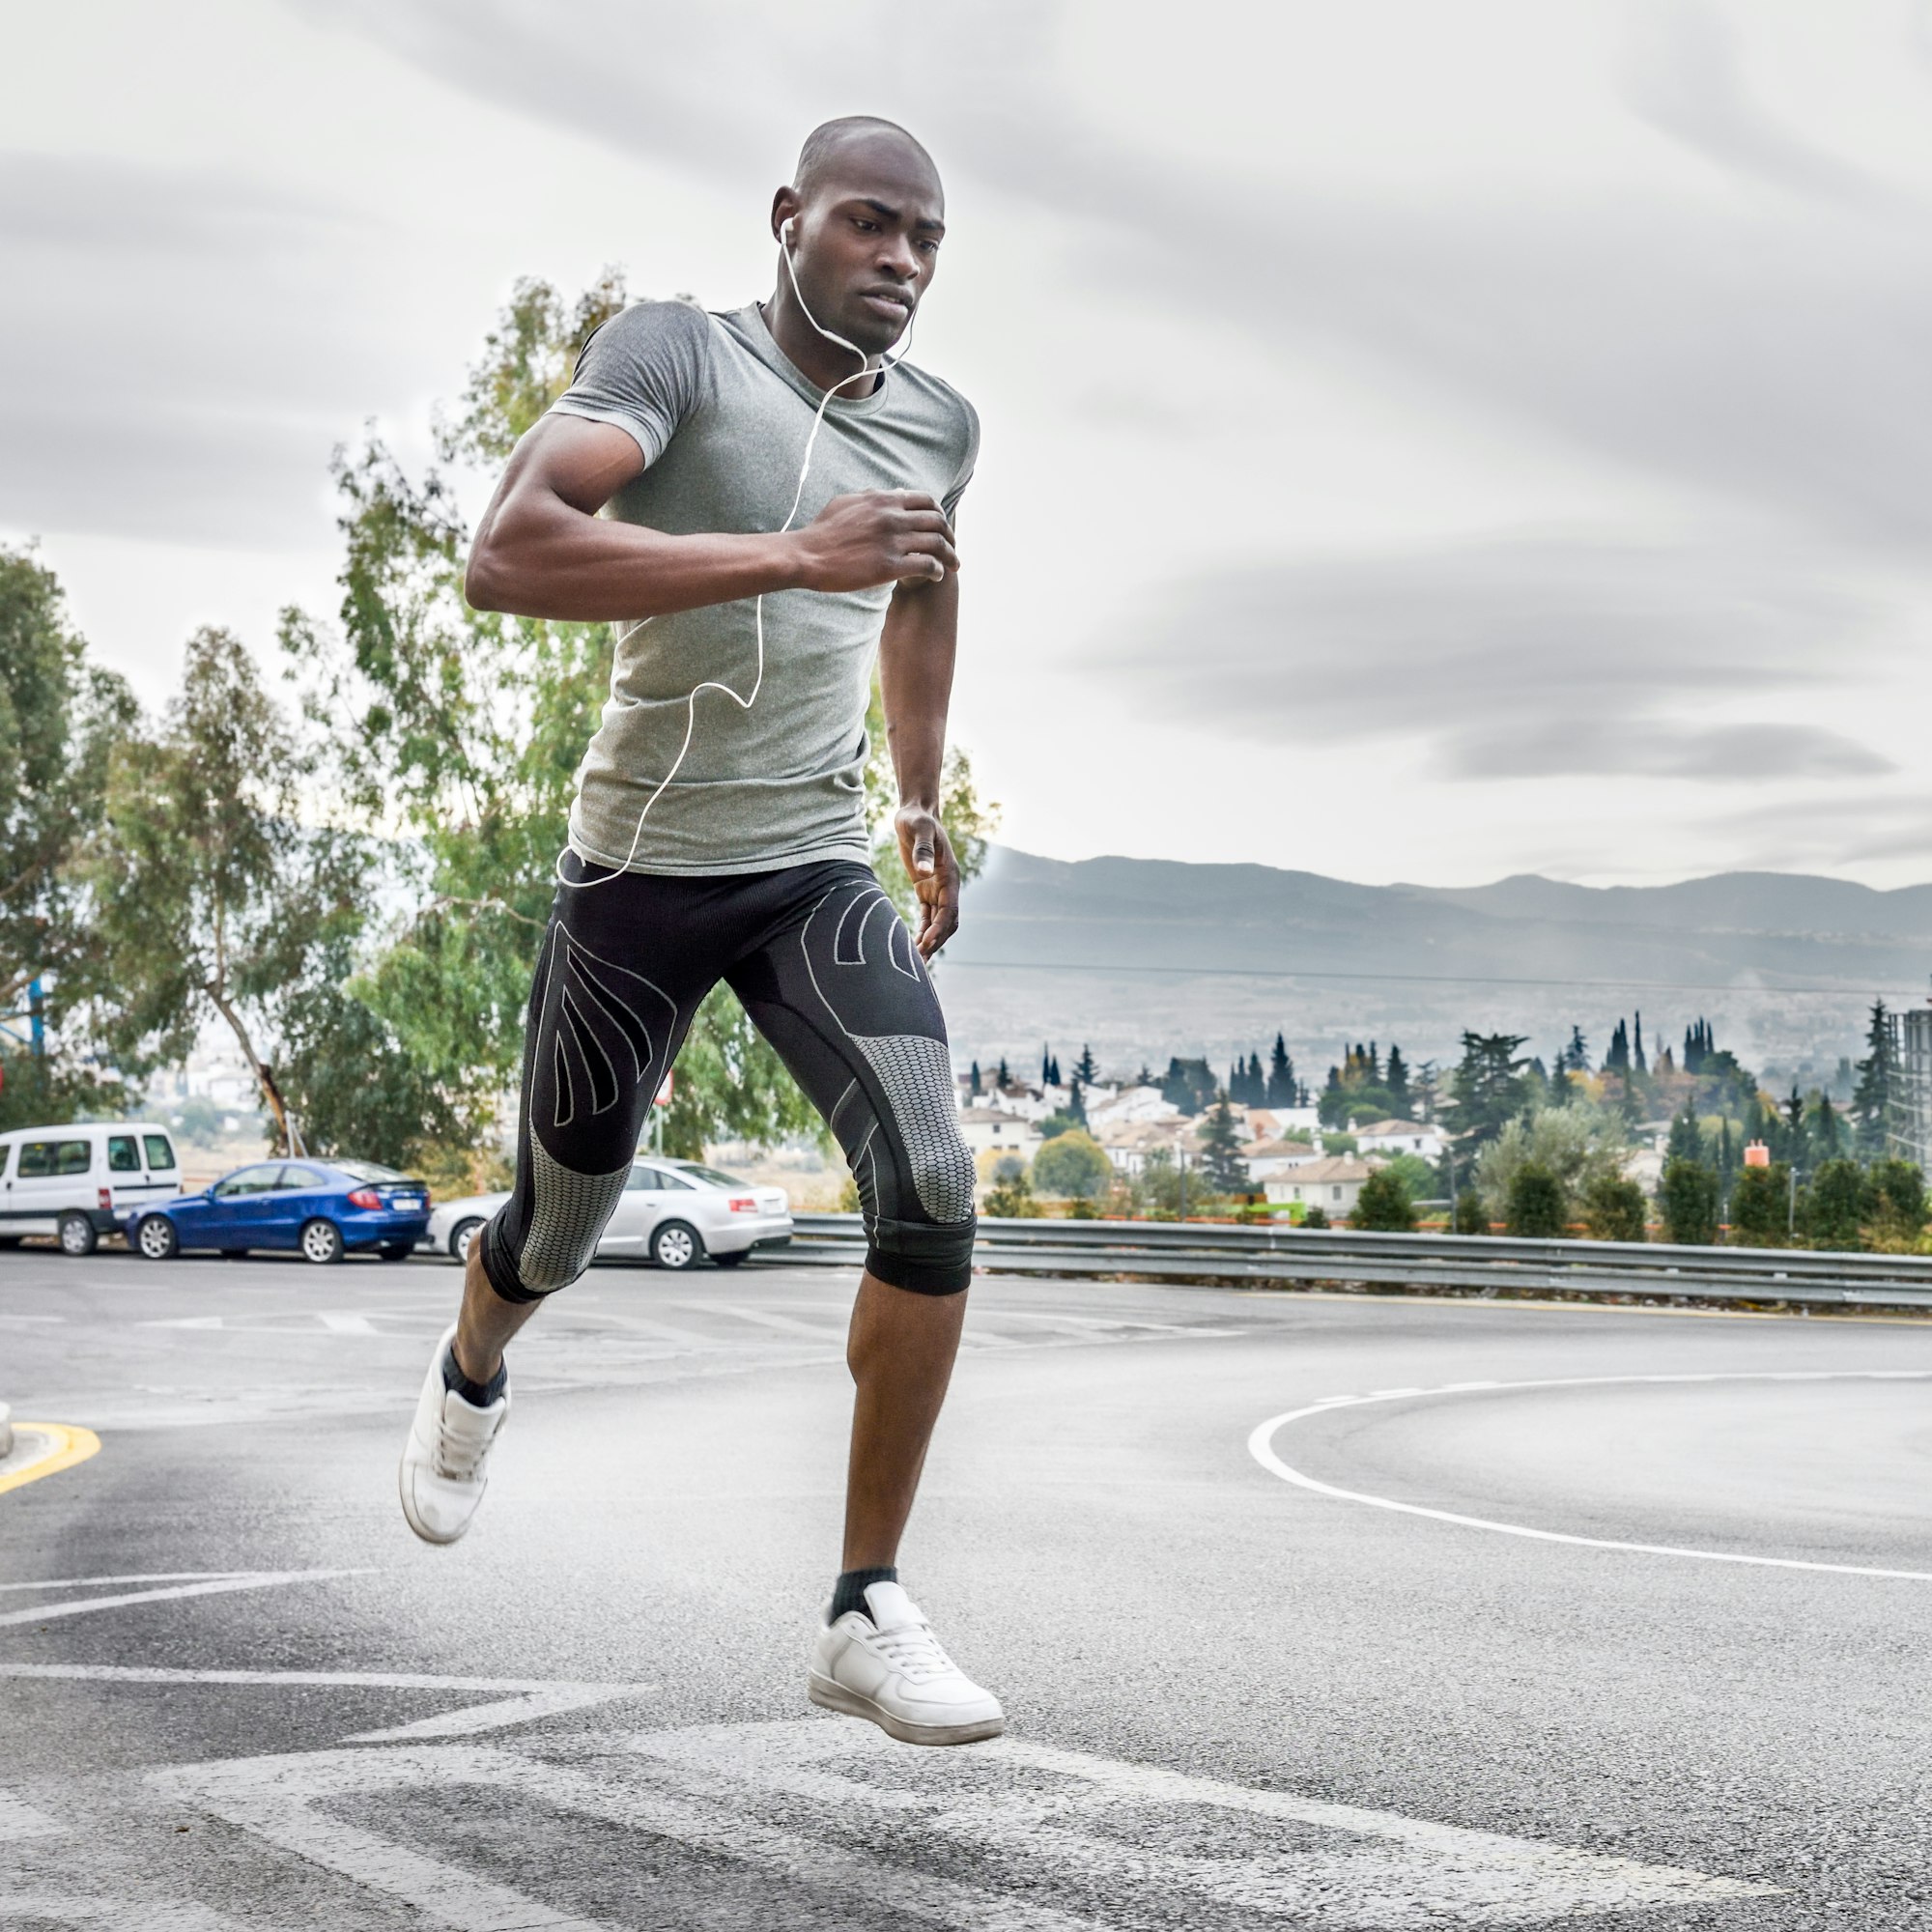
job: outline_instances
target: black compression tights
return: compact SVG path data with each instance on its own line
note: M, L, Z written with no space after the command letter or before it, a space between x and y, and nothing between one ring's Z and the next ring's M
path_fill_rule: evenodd
M918 1293L951 1294L968 1286L975 1227L972 1158L958 1132L943 1015L917 948L867 867L835 860L752 875L697 878L627 872L585 888L561 884L536 969L528 1011L515 1193L483 1232L483 1264L498 1294L526 1302L573 1282L586 1267L627 1180L647 1110L702 999L721 979L730 986L833 1130L853 1169L868 1241L867 1268L883 1282ZM571 854L563 861L566 879L602 879Z

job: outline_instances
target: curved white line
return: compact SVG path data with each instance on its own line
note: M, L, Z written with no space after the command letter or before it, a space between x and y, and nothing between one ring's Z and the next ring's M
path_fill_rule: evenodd
M1287 1425L1344 1408L1430 1396L1498 1391L1648 1384L1692 1384L1733 1381L1932 1380L1932 1371L1818 1371L1814 1372L1754 1372L1554 1378L1513 1382L1480 1381L1333 1397L1258 1424L1248 1438L1248 1451L1264 1468L1285 1482L1317 1494L1461 1526L1537 1541L1663 1556L1753 1566L1932 1582L1932 1573L1702 1549L1586 1536L1492 1520L1348 1490L1325 1483L1287 1464L1273 1452L1272 1437Z

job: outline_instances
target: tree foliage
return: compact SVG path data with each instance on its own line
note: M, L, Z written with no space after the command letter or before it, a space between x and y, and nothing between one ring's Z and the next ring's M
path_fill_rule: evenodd
M47 1108L38 1119L61 1119L73 1098L100 1091L99 1077L69 1045L64 1020L83 1015L92 1000L109 985L93 933L84 857L102 830L113 749L134 723L138 710L124 679L88 662L83 642L68 622L58 580L32 551L0 547L0 1014L23 1009L31 981L43 981L43 1019L53 1031L55 1051L31 1068L10 1051L0 1118L13 1119L14 1105Z
M1415 1225L1415 1212L1411 1196L1400 1178L1388 1169L1381 1169L1371 1175L1360 1188L1355 1206L1350 1216L1350 1225L1358 1229L1381 1232L1411 1232Z
M1454 1092L1446 1109L1449 1126L1463 1148L1472 1151L1490 1145L1500 1137L1506 1125L1523 1111L1527 1098L1523 1070L1528 1063L1518 1054L1527 1037L1505 1034L1483 1035L1465 1031L1462 1036L1463 1055L1454 1075Z
M1781 1248L1791 1244L1791 1170L1782 1163L1744 1168L1737 1177L1732 1190L1729 1212L1731 1238L1737 1245L1751 1247ZM1857 1228L1855 1189L1852 1233L1856 1244Z
M1248 1170L1238 1151L1241 1142L1229 1098L1224 1090L1208 1115L1201 1131L1202 1159L1201 1170L1204 1180L1216 1193L1231 1195L1245 1192L1251 1184Z
M93 935L117 994L101 1029L125 1071L135 1072L184 1060L212 1015L229 1028L254 1074L283 1148L290 1146L289 1106L267 1054L281 1008L314 980L327 956L361 927L369 855L354 834L302 823L301 780L313 769L239 638L207 628L189 641L183 685L158 732L129 732L111 757L103 826L86 870L94 900Z
M1684 1245L1714 1245L1719 1235L1719 1196L1717 1170L1702 1161L1679 1158L1665 1162L1658 1196L1668 1242Z
M1045 1142L1033 1157L1031 1180L1040 1194L1068 1199L1091 1200L1106 1192L1114 1175L1107 1153L1087 1132L1073 1127Z
M1587 1231L1591 1238L1607 1241L1641 1242L1647 1238L1648 1208L1643 1191L1636 1181L1624 1177L1602 1175L1590 1183L1585 1192L1583 1202Z
M1568 1201L1562 1180L1548 1168L1533 1160L1520 1163L1511 1177L1505 1199L1505 1223L1507 1235L1524 1238L1555 1239L1567 1234Z

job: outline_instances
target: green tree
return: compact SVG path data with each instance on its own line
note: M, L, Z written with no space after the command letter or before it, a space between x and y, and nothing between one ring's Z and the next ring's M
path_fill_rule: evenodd
M1666 1160L1658 1195L1667 1241L1682 1245L1714 1245L1718 1238L1719 1202L1717 1171L1703 1161L1679 1157Z
M1409 1193L1398 1177L1386 1168L1373 1174L1363 1182L1350 1219L1353 1228L1381 1232L1403 1232L1414 1230L1415 1212Z
M1329 1217L1323 1208L1319 1205L1311 1205L1304 1209L1298 1226L1310 1230L1325 1230L1331 1225Z
M1075 1127L1047 1141L1034 1156L1031 1179L1036 1189L1044 1195L1076 1200L1091 1200L1106 1192L1114 1176L1110 1160L1098 1144L1087 1133Z
M361 929L372 875L368 850L354 835L301 823L299 790L314 768L263 686L251 656L232 634L206 628L189 641L183 685L158 734L126 737L112 757L103 830L87 867L95 903L93 938L118 994L102 1033L130 1072L184 1060L208 1018L217 1015L232 1033L258 1082L280 1147L291 1146L289 1107L267 1055L280 1007L340 957L341 948Z
M1224 1089L1208 1116L1201 1132L1203 1180L1215 1193L1227 1195L1244 1193L1250 1185L1250 1176L1239 1152L1241 1141L1229 1097Z
M1809 1244L1815 1248L1846 1252L1860 1252L1865 1245L1863 1227L1866 1206L1866 1178L1854 1160L1841 1158L1826 1161L1817 1168L1806 1190L1804 1231ZM1777 1240L1753 1243L1757 1245L1784 1245L1787 1208L1783 1196L1777 1202ZM1742 1226L1739 1208L1733 1203L1733 1227ZM1747 1174L1780 1173L1779 1169L1752 1169Z
M1040 1211L1033 1196L1025 1162L1015 1154L1008 1154L996 1163L984 1201L984 1213L993 1218L1036 1218Z
M1889 1153L1889 1138L1901 1091L1897 1020L1881 999L1872 1006L1867 1028L1867 1056L1856 1064L1858 1081L1849 1109L1855 1145L1859 1156L1867 1162L1884 1159Z
M1293 1107L1296 1103L1298 1089L1292 1059L1287 1051L1283 1035L1278 1032L1272 1048L1265 1089L1265 1104L1271 1107Z
M1630 1152L1628 1136L1620 1117L1580 1097L1570 1107L1544 1110L1510 1121L1496 1140L1480 1152L1473 1177L1492 1218L1508 1220L1512 1185L1518 1169L1529 1164L1554 1175L1564 1194L1566 1208L1584 1198L1596 1180L1620 1175Z
M1090 1045L1084 1044L1075 1065L1073 1078L1083 1087L1090 1087L1095 1083L1098 1077L1097 1066Z
M1564 1187L1557 1176L1540 1163L1526 1162L1519 1167L1511 1179L1506 1200L1506 1232L1512 1236L1546 1239L1559 1237L1567 1234L1568 1208Z
M1605 1175L1592 1181L1584 1197L1586 1226L1591 1238L1607 1241L1641 1242L1647 1239L1647 1204L1641 1188L1635 1181L1619 1175Z
M1875 1162L1866 1175L1864 1211L1869 1244L1881 1252L1909 1253L1918 1250L1928 1215L1924 1175L1916 1164L1898 1158Z
M109 769L115 748L134 725L138 712L125 680L89 663L83 641L68 623L60 583L31 550L0 547L0 1016L24 1010L34 982L41 981L42 1052L5 1051L0 1125L62 1121L78 1112L114 1112L122 1096L117 1083L91 1061L95 1031L89 1003L109 987L92 931L84 855L102 829Z
M1451 1129L1463 1152L1471 1154L1498 1139L1507 1123L1522 1112L1527 1101L1523 1070L1528 1063L1518 1053L1527 1037L1498 1034L1485 1036L1465 1031L1462 1036L1463 1056L1454 1075L1454 1093L1445 1110Z
M1436 1183L1435 1170L1431 1163L1416 1154L1406 1152L1393 1156L1382 1171L1393 1177L1402 1186L1412 1206L1433 1196Z
M1491 1221L1480 1193L1475 1188L1466 1188L1457 1194L1452 1214L1453 1229L1456 1234L1465 1236L1487 1236L1491 1231Z
M1778 1160L1768 1167L1744 1167L1731 1190L1731 1238L1742 1248L1789 1248L1791 1244L1791 1170ZM1852 1167L1851 1230L1855 1245L1859 1232L1859 1169ZM1833 1180L1821 1173L1805 1198L1813 1208L1819 1201L1818 1184L1823 1183L1827 1201L1833 1191Z
M1672 1120L1665 1151L1665 1160L1704 1161L1707 1154L1705 1138L1691 1100L1688 1096L1682 1111Z

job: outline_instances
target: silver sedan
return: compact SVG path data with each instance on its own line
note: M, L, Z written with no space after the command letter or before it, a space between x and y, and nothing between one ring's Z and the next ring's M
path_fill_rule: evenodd
M783 1245L793 1235L787 1196L782 1189L757 1187L701 1163L654 1157L637 1160L596 1252L599 1259L641 1259L668 1269L685 1269L708 1257L720 1266L737 1265L753 1248ZM432 1212L423 1244L466 1262L476 1232L509 1198L508 1192L492 1192L441 1203Z

